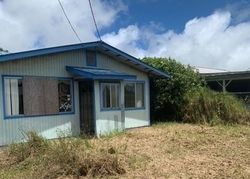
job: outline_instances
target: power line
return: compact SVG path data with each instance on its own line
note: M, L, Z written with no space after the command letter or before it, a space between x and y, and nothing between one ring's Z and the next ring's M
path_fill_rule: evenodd
M89 4L91 12L95 26L98 37L100 40L101 42L101 38L98 28L95 18L93 10L92 5L90 0L88 0L89 2Z
M80 38L72 25L68 17L67 16L67 15L62 4L60 0L58 0L58 1L63 13L67 20L72 30L76 36L80 43L81 42L82 42Z

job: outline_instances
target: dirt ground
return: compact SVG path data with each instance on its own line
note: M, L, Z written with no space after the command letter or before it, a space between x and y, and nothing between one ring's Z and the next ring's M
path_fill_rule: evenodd
M107 176L107 178L195 178L250 178L250 126L219 126L209 127L211 126L170 123L154 125L149 127L135 129L120 133L113 134L99 139L89 139L89 142L95 147L104 147L113 148L117 153L119 159L126 172L125 174L114 176ZM19 176L26 176L25 172L33 168L23 170L18 166L11 169L2 170L2 176L15 176L16 179ZM15 175L9 175L8 173L16 172ZM73 177L65 177L68 178L75 178ZM0 152L0 159L2 154Z
M123 148L125 157L126 169L127 173L119 178L250 178L250 126L217 126L213 127L184 124L162 124L150 127L131 130L122 135L115 136L108 140L103 139L95 141L102 144L106 142L118 148Z

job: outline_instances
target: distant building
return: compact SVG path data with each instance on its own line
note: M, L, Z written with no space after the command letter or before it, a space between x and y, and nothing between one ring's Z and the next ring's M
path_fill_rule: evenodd
M250 107L250 71L228 71L219 69L203 68L196 68L197 70L206 81L209 88L213 90L222 92L226 93L226 92L234 95L244 100L248 107L249 105Z

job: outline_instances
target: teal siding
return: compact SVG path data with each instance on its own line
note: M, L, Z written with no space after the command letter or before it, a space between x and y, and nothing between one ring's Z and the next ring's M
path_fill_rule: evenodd
M0 83L0 146L23 140L23 133L31 130L35 131L49 139L56 138L63 132L68 135L78 135L80 131L79 99L78 82L74 81L74 102L75 114L32 117L26 117L11 119L4 119L3 106L2 77ZM109 56L98 53L97 56L97 67L109 69L126 73L137 76L137 80L144 81L146 90L145 91L145 109L137 110L126 110L125 112L119 111L101 111L100 106L99 81L95 81L95 108L96 128L97 134L101 134L106 133L118 128L118 129L135 127L146 126L150 124L149 115L149 80L147 74L138 70L131 66L124 64ZM86 65L86 56L84 50L75 50L75 51L60 53L37 57L30 58L23 60L13 61L0 63L0 75L42 76L59 77L73 77L65 70L65 66L77 66L82 67ZM125 123L122 123L122 116L125 116ZM123 91L121 95L124 96Z
M20 118L8 119L4 119L3 111L2 78L0 80L0 102L0 146L20 141L24 138L23 133L31 130L37 132L47 138L51 139L56 138L64 131L65 134L70 135L75 135L79 134L80 130L79 125L79 111L78 82L74 82L74 100L75 114L58 115L48 116L24 117ZM65 67L66 65L77 66L83 66L85 63L85 56L82 50L77 51L69 52L64 53L38 57L22 60L10 62L0 63L0 75L19 75L42 76L65 77L72 77L66 72Z
M67 52L58 54L55 54L44 56L29 58L24 60L20 60L11 62L6 62L0 63L0 72L1 74L26 75L45 76L68 77L70 76L65 69L66 64L67 65L72 66L84 66L85 64L85 56L83 51L82 50L78 50L78 51Z

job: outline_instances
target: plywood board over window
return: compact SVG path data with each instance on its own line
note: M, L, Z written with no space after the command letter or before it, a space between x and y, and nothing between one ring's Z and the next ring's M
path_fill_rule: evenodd
M43 101L43 88L41 83L42 79L40 78L28 77L24 77L23 80L23 88L24 106L24 114L27 115L41 115L45 113L44 105L42 101Z
M44 103L45 113L46 115L51 114L55 114L59 113L59 109L58 92L58 80L54 78L48 78L43 81L44 91Z
M27 115L42 115L55 114L59 113L58 96L58 89L57 80L52 78L48 78L28 77L24 77L23 82L23 86L24 106L24 114Z

